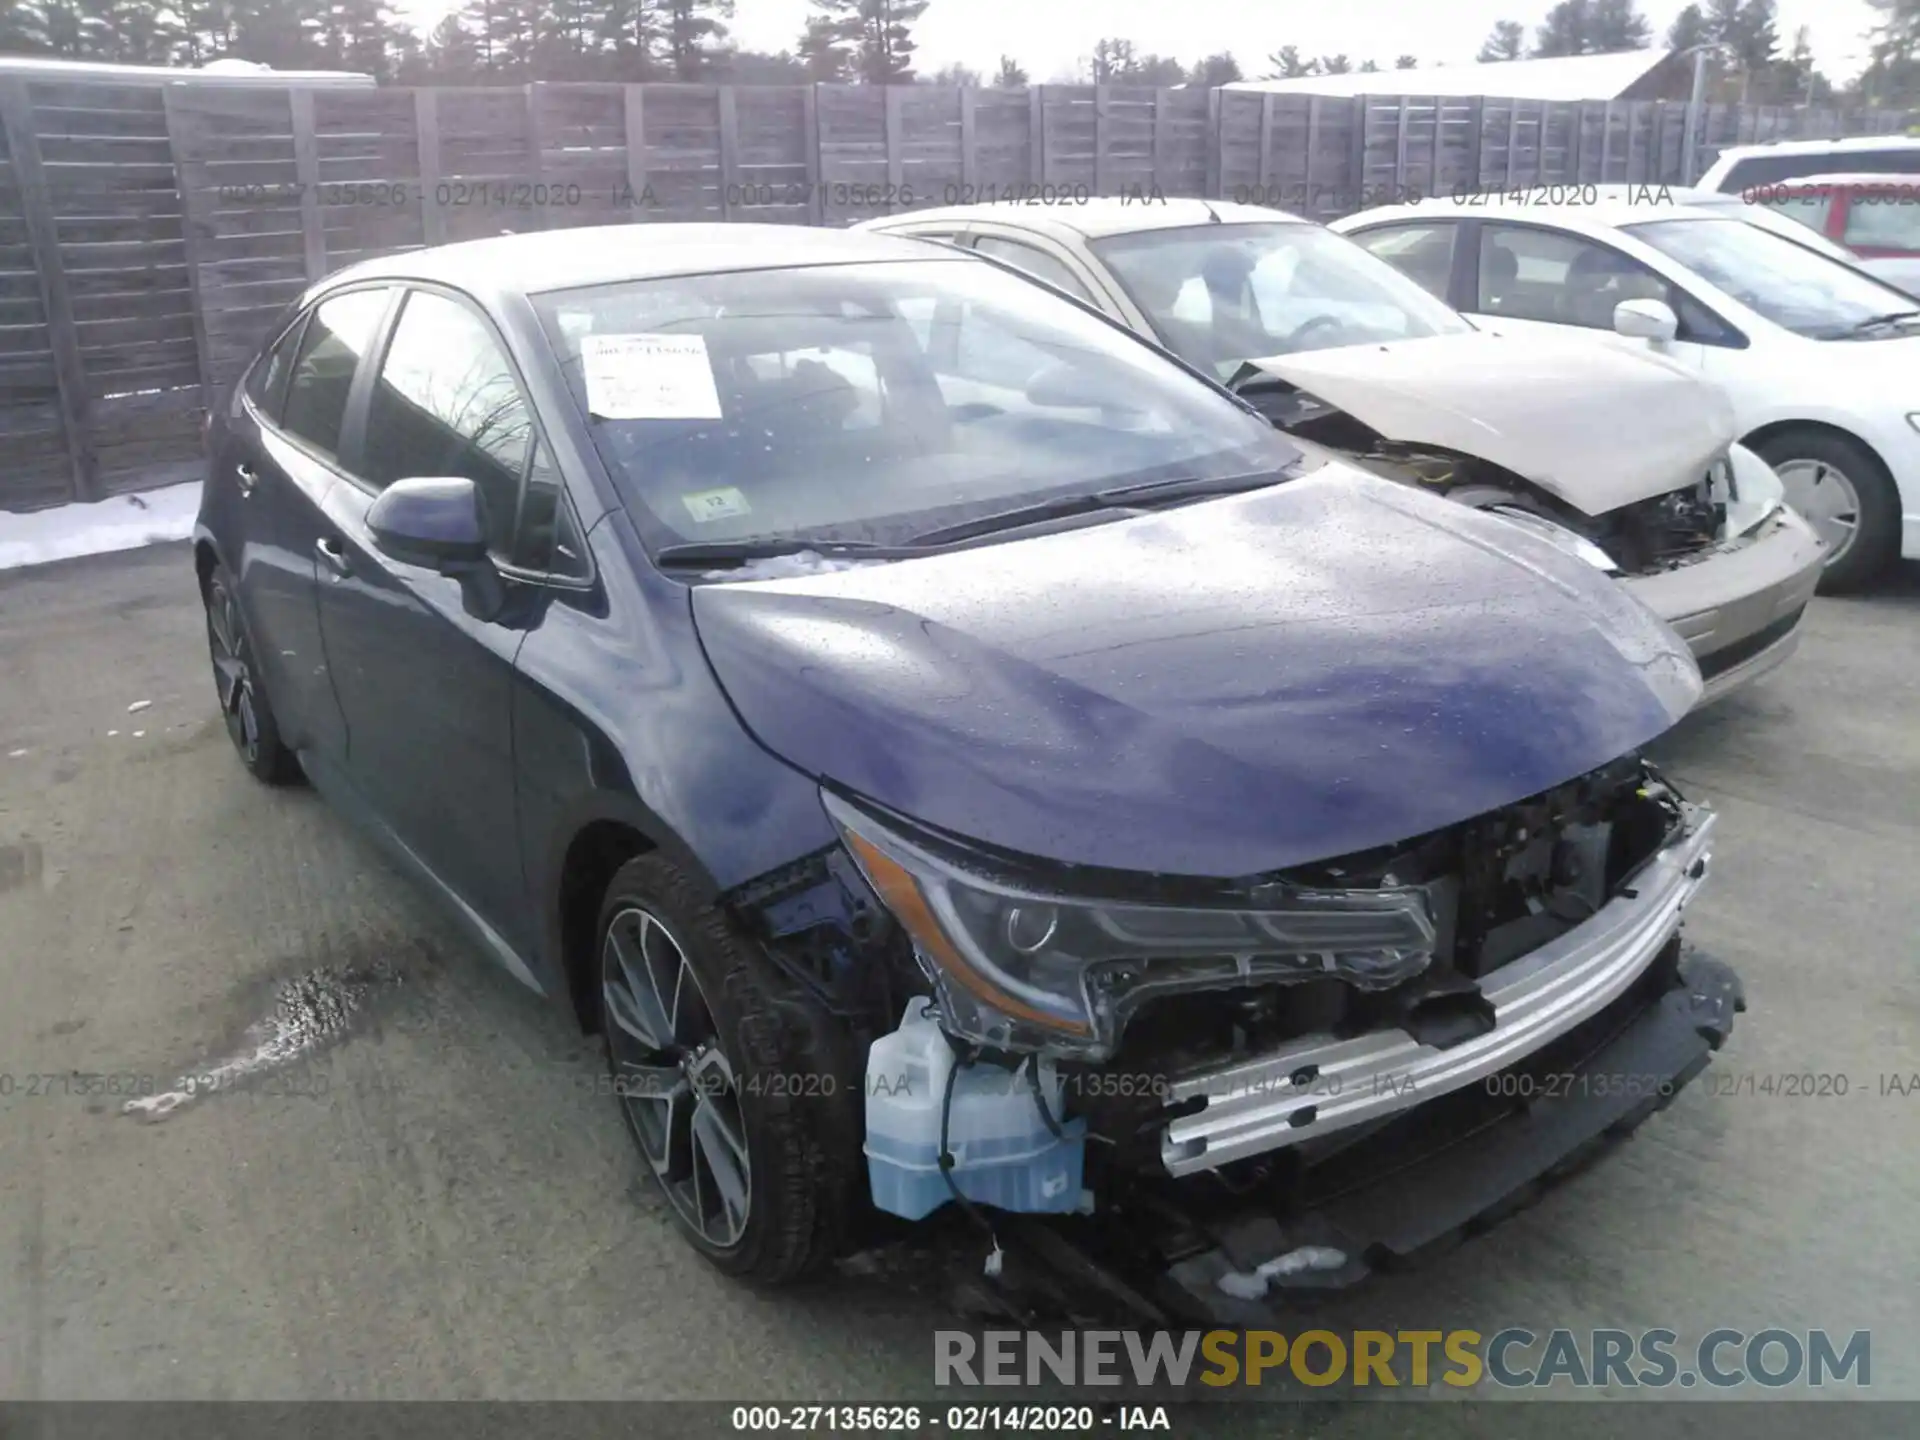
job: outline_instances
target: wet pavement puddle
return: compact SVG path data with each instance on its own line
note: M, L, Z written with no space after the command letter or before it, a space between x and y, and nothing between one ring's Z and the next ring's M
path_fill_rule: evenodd
M147 1123L158 1123L208 1096L241 1088L311 1058L343 1041L362 1027L379 996L404 982L405 969L389 955L375 953L338 964L318 966L281 980L272 987L270 1009L245 1026L237 1043L180 1074L171 1089L129 1099L120 1112Z

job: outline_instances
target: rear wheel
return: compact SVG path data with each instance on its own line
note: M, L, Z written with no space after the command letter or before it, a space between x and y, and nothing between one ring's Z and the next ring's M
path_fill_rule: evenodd
M767 1284L797 1279L832 1257L860 1172L858 1079L848 1077L827 1016L793 988L665 858L647 854L624 865L608 888L598 925L601 1026L614 1092L643 1163L661 1189L685 1238L725 1272Z
M1774 435L1756 449L1781 478L1787 502L1809 522L1828 547L1820 588L1824 592L1835 593L1865 588L1893 561L1899 544L1900 502L1892 480L1876 456L1850 437L1813 429L1792 429Z
M296 755L282 743L270 702L254 664L253 655L230 575L223 565L216 565L207 581L205 596L209 648L217 696L228 732L247 770L264 783L280 785L297 782L302 775Z

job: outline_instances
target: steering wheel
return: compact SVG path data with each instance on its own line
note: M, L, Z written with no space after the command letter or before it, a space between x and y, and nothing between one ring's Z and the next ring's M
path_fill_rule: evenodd
M1311 317L1296 328L1286 337L1282 344L1283 351L1290 351L1304 347L1304 343L1308 337L1323 329L1336 330L1343 328L1343 321L1335 314L1322 314Z

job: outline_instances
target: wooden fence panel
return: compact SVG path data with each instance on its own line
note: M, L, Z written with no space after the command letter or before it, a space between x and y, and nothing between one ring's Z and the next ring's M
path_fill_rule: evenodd
M1007 90L974 90L972 136L972 171L959 177L960 190L953 197L958 204L990 199L1028 183L1034 169L1034 136L1031 130L1031 107L1027 92Z
M645 87L647 170L655 203L647 212L655 219L681 221L718 221L724 218L720 146L720 110L717 87L674 84Z
M834 225L850 224L871 217L885 197L889 171L889 132L885 91L875 87L844 85L821 85L816 87L822 223Z
M1049 85L1044 88L1043 115L1044 173L1042 185L1053 188L1042 192L1042 198L1098 194L1096 154L1097 113L1096 87L1083 85Z
M23 85L0 81L0 230L0 455L0 506L29 510L91 495L93 479L81 416L72 413L71 396L62 392L48 305L67 305L71 332L70 304L58 264L57 239L44 204L31 208L16 149L34 144L31 110ZM65 358L74 375L72 390L82 396L77 348L69 347Z
M200 358L204 383L214 390L232 383L269 323L309 282L308 235L315 200L297 153L292 95L289 91L170 86L159 89L170 126L184 215L183 251L187 288L196 301L202 320Z
M734 90L737 157L733 167L732 218L763 223L812 223L813 216L814 159L811 153L810 91L805 87L740 87Z

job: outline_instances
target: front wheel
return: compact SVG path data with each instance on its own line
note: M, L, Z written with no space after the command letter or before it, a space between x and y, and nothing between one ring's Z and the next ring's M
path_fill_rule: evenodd
M862 1168L857 1129L861 1099L858 1077L849 1077L827 1017L774 970L717 910L700 899L684 875L660 856L646 855L625 864L609 886L598 923L600 1018L610 1079L631 1136L685 1238L724 1272L770 1285L796 1279L823 1264L834 1253Z
M1898 551L1901 520L1899 496L1890 476L1875 455L1850 437L1819 430L1793 429L1781 432L1755 448L1780 477L1787 502L1805 518L1828 547L1819 589L1829 594L1866 588L1892 562Z
M231 578L224 565L216 565L206 584L205 595L209 648L217 695L226 727L246 769L265 784L282 785L298 782L302 775L296 755L282 743L275 717L257 669Z

